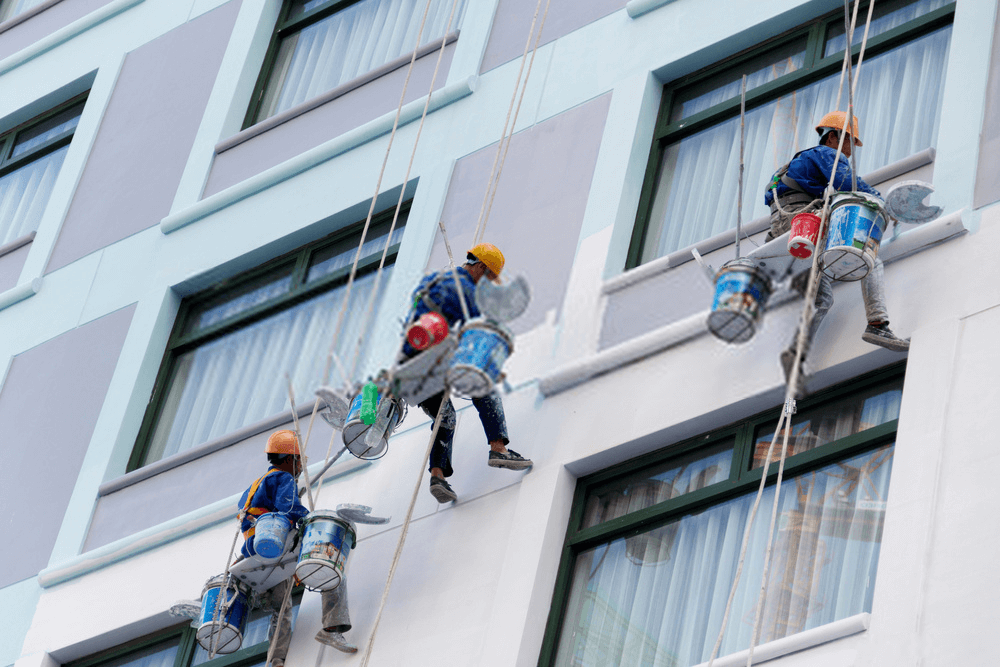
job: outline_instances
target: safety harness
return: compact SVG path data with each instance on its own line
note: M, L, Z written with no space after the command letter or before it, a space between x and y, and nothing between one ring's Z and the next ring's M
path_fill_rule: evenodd
M243 537L247 540L255 535L255 518L271 511L270 509L262 507L251 506L252 501L258 489L268 475L282 471L272 467L267 473L253 482L248 491L246 501L239 514L239 520L242 521L248 515L253 517L250 527L246 530L242 531Z

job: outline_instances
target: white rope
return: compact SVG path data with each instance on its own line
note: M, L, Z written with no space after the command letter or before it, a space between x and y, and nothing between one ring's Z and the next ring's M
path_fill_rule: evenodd
M454 261L452 252L443 221L439 221L439 226L449 260L449 265L459 299L463 315L464 321L467 322L470 320L470 313L462 286L457 273L457 269Z
M289 400L292 410L293 424L297 441L300 443L299 449L300 453L301 472L305 480L310 512L316 509L313 497L309 475L306 463L306 449L309 442L303 442L301 437L300 426L292 381L290 376L286 371L286 377Z
M740 258L740 240L742 225L742 212L744 168L745 132L746 83L748 77L744 74L741 80L740 130L739 162L738 177L737 212L737 225L735 247L736 260Z

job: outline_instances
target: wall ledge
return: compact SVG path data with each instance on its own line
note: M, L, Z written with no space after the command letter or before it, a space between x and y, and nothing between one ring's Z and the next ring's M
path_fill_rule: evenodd
M707 319L710 308L595 353L578 361L563 366L539 378L539 390L545 398L569 389L596 377L684 343L707 333ZM963 235L968 231L963 222L964 208L907 231L893 237L881 247L880 256L885 264L889 264ZM792 290L785 289L775 294L768 305L768 311L798 297Z
M673 2L675 0L630 0L626 4L626 9L630 18L634 19L647 13Z
M29 233L0 246L0 257L15 251L26 245L32 243L37 233L33 231Z
M870 625L870 613L863 613L794 634L784 638L762 644L754 648L753 657L754 664L764 662L840 639L867 631ZM713 663L715 667L736 667L746 664L749 650L745 650L717 658ZM708 662L695 666L698 667L707 667Z
M42 281L41 277L36 277L29 282L18 285L0 294L0 310L5 309L35 295L40 289Z
M145 1L143 0L114 0L103 7L75 21L20 51L0 60L0 76L37 57L42 55L82 33Z
M0 24L0 34L24 22L64 0L47 0L38 5L27 10L1 23Z
M169 234L173 232L287 180L320 164L391 132L396 112L392 111L267 170L231 186L161 220L160 229L163 234ZM471 76L464 80L437 90L431 96L428 114L453 103L471 94L475 89L477 77ZM399 122L400 127L420 118L428 96L426 95L403 106Z
M48 567L38 574L38 583L43 588L49 588L159 547L220 523L234 520L237 514L236 508L241 492L171 520L77 556L57 565ZM349 457L347 461L336 464L321 482L327 484L370 466L372 462ZM310 466L310 472L317 475L325 463L321 461Z
M412 51L379 67L313 98L262 121L218 143L215 148L216 155L224 152L253 138L336 99L396 70L408 66L413 56ZM440 39L416 49L416 60L440 50ZM459 31L453 31L445 37L446 45L455 42L459 36Z

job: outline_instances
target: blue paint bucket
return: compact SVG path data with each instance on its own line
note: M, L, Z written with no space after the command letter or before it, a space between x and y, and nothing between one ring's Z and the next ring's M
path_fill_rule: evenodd
M349 523L341 519L333 512L325 510L318 510L306 516L301 549L295 574L305 587L313 591L325 591L332 590L339 586L344 576L344 571L351 549L356 545L356 533Z
M270 512L259 516L256 520L253 546L256 554L266 561L270 560L277 561L283 553L286 539L291 526L291 521L284 515L274 512Z
M740 258L726 263L717 274L715 294L711 312L708 319L708 328L713 335L727 343L742 343L748 341L755 335L772 289L770 281L766 274L757 267L754 261L746 258Z
M202 605L196 637L200 646L208 651L214 650L216 654L230 654L240 649L249 616L249 588L232 577L219 575L207 581L202 594Z
M403 413L403 407L399 401L390 396L379 396L377 407L382 408L383 401L391 401L388 416L388 422L383 436L375 443L367 443L368 431L376 425L365 424L361 417L363 395L359 392L353 399L342 431L342 435L345 446L351 454L360 459L369 460L381 458L387 450L388 439L398 425Z
M513 335L502 325L478 318L467 323L462 329L458 347L453 356L447 375L447 380L453 392L458 396L471 398L484 396L490 393L494 384L499 381L503 365L513 350Z
M873 268L881 240L888 224L881 202L878 198L864 193L852 192L834 196L831 203L829 229L823 254L819 258L820 269L832 279L840 281L855 281L864 278Z

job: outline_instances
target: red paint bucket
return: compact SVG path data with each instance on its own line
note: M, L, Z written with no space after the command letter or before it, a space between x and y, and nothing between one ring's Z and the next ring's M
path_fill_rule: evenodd
M819 216L812 213L803 212L794 216L792 220L788 243L788 252L793 256L803 259L811 257L815 249L818 237L821 220Z
M443 316L434 312L428 312L421 316L409 329L407 333L407 340L414 349L421 351L441 342L447 335L449 330L447 322Z

